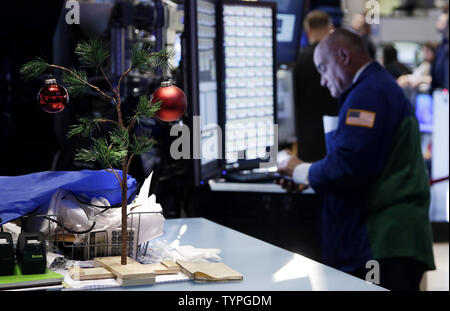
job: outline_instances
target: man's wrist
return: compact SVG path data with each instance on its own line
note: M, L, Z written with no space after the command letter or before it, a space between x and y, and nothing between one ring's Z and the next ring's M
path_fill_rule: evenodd
M293 178L294 182L298 184L309 185L309 180L308 176L309 174L309 170L312 164L313 163L303 163L301 164L296 166L293 172Z

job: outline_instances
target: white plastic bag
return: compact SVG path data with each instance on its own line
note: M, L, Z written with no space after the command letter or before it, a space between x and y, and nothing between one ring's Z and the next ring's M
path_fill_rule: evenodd
M107 208L111 205L106 198L93 198L88 202L84 202L81 196L76 196L66 190L58 189L52 197L51 201L45 214L58 216L55 218L69 232L75 234L79 233L83 234L89 231L110 231L121 227L121 208ZM165 219L162 214L162 207L157 203L154 195L148 197L152 173L144 182L139 194L133 203L127 206L127 228L139 229L138 236L138 244L149 241L163 234L163 227ZM46 221L40 221L34 223L32 231L40 231L46 234L49 228L53 231L56 229L57 223L51 221L49 227Z

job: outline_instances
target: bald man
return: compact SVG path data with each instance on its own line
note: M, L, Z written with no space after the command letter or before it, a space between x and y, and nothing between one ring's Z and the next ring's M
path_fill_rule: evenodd
M329 88L331 95L339 99L339 122L335 130L326 135L327 153L324 159L314 163L305 163L300 159L292 157L280 164L278 169L281 174L293 177L296 184L282 180L278 181L284 188L301 190L311 186L323 199L322 222L322 251L324 263L368 281L377 281L377 276L370 273L366 266L372 268L370 260L376 260L380 268L380 285L391 290L418 290L424 271L435 269L432 248L432 236L429 215L430 192L428 179L421 151L420 133L412 107L395 81L370 55L361 38L352 32L340 29L332 32L315 49L314 62L321 76L321 84Z

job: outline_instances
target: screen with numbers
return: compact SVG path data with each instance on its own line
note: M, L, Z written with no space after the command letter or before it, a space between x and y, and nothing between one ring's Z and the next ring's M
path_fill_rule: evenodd
M224 59L224 81L225 89L224 93L225 119L225 156L227 169L240 169L250 163L256 164L258 160L266 158L270 147L275 145L275 100L276 96L275 69L275 53L276 49L275 36L275 8L267 3L260 3L238 4L234 2L225 2L223 8L223 37Z

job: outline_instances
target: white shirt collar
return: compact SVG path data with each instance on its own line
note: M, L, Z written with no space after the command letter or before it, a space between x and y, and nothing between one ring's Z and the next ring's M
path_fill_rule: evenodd
M356 73L353 79L352 83L355 83L358 79L362 73L369 65L373 63L373 61L371 61L367 63L360 68Z

